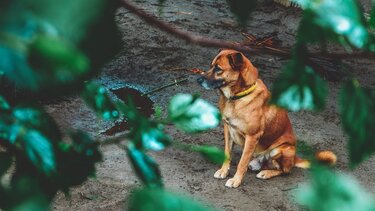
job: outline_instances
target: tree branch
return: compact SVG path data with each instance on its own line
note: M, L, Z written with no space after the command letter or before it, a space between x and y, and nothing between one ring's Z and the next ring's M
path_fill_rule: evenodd
M289 52L281 51L277 49L261 48L256 48L247 46L240 43L234 42L230 42L217 39L213 39L200 36L194 34L190 32L182 30L177 28L172 25L160 20L156 17L143 11L142 9L133 4L128 0L119 0L125 8L136 15L143 20L149 24L154 26L176 37L184 40L189 43L199 45L205 47L221 48L225 48L232 49L253 54L264 54L282 57L291 57L291 54ZM313 52L308 54L309 56L322 57L326 57L334 59L348 59L359 58L366 59L375 58L375 54L367 52L345 53L331 53Z

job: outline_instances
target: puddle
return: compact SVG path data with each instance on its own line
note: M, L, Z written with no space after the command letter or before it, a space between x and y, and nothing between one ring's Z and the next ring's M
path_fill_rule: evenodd
M152 100L146 96L142 96L143 93L135 89L128 87L122 87L124 88L114 89L109 90L121 100L126 103L130 97L132 100L137 109L143 116L150 117L154 112L153 104L154 104ZM109 136L112 136L118 133L123 132L130 129L130 127L127 121L125 120L120 120L116 122L114 126L108 129L101 133L101 134Z

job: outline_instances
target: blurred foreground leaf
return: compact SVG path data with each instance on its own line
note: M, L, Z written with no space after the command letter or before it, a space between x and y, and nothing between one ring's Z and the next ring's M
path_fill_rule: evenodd
M95 176L95 164L102 160L102 156L98 148L98 143L90 138L87 134L81 131L78 131L71 133L70 137L73 143L69 144L60 143L57 155L57 162L58 172L57 176L53 181L57 187L57 188L67 192L69 187L75 186L80 184L87 180L88 176Z
M166 191L162 189L154 188L145 188L138 190L134 191L130 196L130 200L127 207L127 210L132 211L194 211L208 211L213 209L199 203L195 202L191 199L181 196L175 193L171 193Z
M19 106L8 112L2 112L0 119L0 132L2 139L6 140L17 148L25 153L33 164L39 169L43 171L48 175L56 171L56 167L55 154L53 144L60 139L60 133L53 121L44 111L37 107L29 106Z
M309 10L303 12L303 15L298 27L298 31L297 36L298 41L308 43L314 43L318 42L325 43L330 40L335 41L339 41L338 39L338 35L331 30L328 30L317 23L314 20L316 16L314 12Z
M228 5L229 4L231 12L236 16L238 20L241 25L245 25L248 20L250 17L251 12L256 9L257 4L257 0L227 0Z
M81 95L84 100L85 100L86 104L96 112L102 118L106 120L112 119L116 119L119 117L119 113L115 107L109 96L106 88L97 84L94 83L94 82L90 82L86 84L84 92Z
M10 106L6 100L1 96L0 97L0 110L6 110L10 109Z
M199 132L214 128L219 125L221 117L218 109L207 102L203 100L188 94L178 94L172 98L169 104L168 111L169 117L176 126L177 127L189 133Z
M68 83L74 81L75 79L80 77L88 72L90 67L90 63L87 57L78 49L69 43L63 40L50 36L37 36L29 46L28 61L32 68L39 71L34 73L40 73L40 83L46 83L43 85L48 86L55 85L56 81L60 81Z
M137 125L133 125L135 126L128 135L128 136L135 144L135 145L138 149L151 150L157 151L162 150L167 146L171 144L171 141L169 136L165 134L163 125L154 122L150 122L150 121L142 117L139 117L139 120Z
M323 108L325 104L325 99L327 95L327 87L326 82L321 79L313 70L310 66L305 65L306 59L306 48L297 46L292 59L282 71L282 72L275 81L272 90L272 98L271 102L291 111L308 110L318 110Z
M198 152L207 159L212 162L218 164L222 164L226 159L226 157L224 151L216 147L210 146L193 146L190 148L194 151Z
M30 130L23 134L22 135L22 131L19 131L19 139L18 143L22 144L22 146L26 152L28 157L36 166L40 168L48 175L55 172L56 168L56 161L54 152L53 147L50 140L38 131L34 130Z
M3 175L10 167L12 163L12 157L9 153L5 152L0 152L0 179L1 179Z
M41 95L51 96L57 93L68 93L82 88L81 82L96 74L100 66L119 51L121 41L114 20L115 1L95 0L57 0L52 2L47 0L15 0L0 8L0 52L1 57L0 68L8 79L14 82L17 88L23 88L29 92L37 92Z
M34 211L42 211L49 210L50 199L44 194L40 190L40 185L38 181L34 178L28 176L25 176L15 179L11 187L7 187L5 188L0 185L0 208L5 210L18 211L30 210Z
M324 167L315 166L312 170L312 181L309 183L299 188L295 193L298 203L309 208L310 210L329 211L350 211L354 210L369 211L375 210L375 202L374 197L361 188L357 181L355 179L345 175L335 173Z
M142 151L137 149L134 145L133 143L129 142L126 149L127 149L127 154L137 175L141 180L147 187L163 187L163 183L161 178L161 174L158 166L156 162Z
M311 162L313 162L315 159L315 152L316 150L311 146L304 141L300 140L297 141L296 150L297 156L301 158L309 160Z
M375 1L372 1L372 7L370 17L369 24L372 29L374 29L375 27Z
M126 104L122 102L116 102L116 107L126 119L132 127L130 132L128 133L127 137L134 143L135 147L139 150L155 150L153 151L163 150L167 146L171 144L171 140L169 136L165 134L164 129L164 125L158 123L150 120L145 117L139 113L131 99L128 99Z
M375 152L375 94L374 90L363 88L360 87L358 81L354 80L350 80L345 83L341 91L340 95L341 117L344 129L349 134L349 145L348 143L350 158L350 162L352 166L355 166Z
M332 31L339 35L344 37L353 45L358 48L365 48L369 41L369 34L364 23L364 19L362 15L361 11L356 0L344 0L346 1L338 0L292 0L300 5L303 9L312 14L310 22L316 24L324 29Z

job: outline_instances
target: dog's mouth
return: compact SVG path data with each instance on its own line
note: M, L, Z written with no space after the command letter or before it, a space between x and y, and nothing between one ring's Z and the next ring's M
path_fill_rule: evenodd
M208 90L211 89L217 89L222 87L226 85L226 83L223 79L215 80L208 80L204 77L201 77L197 79L197 82L203 87Z

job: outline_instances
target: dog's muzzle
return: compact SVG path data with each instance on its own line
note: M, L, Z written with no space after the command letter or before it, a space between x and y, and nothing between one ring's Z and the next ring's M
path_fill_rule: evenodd
M219 80L208 80L207 78L203 77L199 77L197 80L197 81L200 85L206 89L216 89L221 87L225 85L225 81L221 79Z

